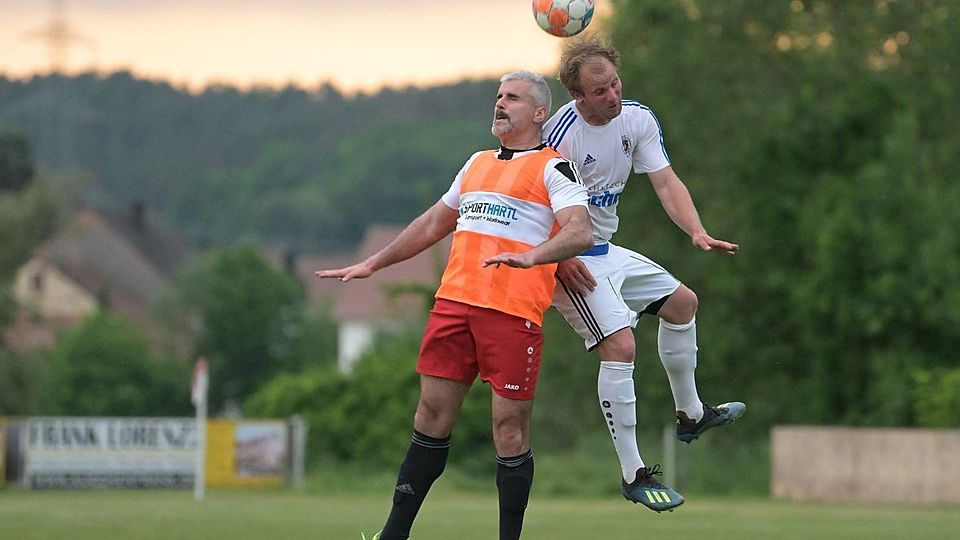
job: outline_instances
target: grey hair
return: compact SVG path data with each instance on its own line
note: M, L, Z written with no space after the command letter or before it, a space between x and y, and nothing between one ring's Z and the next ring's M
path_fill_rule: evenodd
M551 111L552 103L552 96L550 88L544 77L537 73L529 71L518 71L505 74L501 77L499 82L501 83L513 80L521 80L533 83L533 88L532 95L535 101L535 105L546 107L548 115Z

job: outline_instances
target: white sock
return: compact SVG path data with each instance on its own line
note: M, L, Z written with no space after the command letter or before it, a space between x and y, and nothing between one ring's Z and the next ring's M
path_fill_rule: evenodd
M692 420L699 421L703 416L702 403L697 392L695 377L695 370L697 363L696 327L695 318L688 323L681 325L672 324L661 319L659 324L658 341L658 348L661 361L666 371L669 380L677 411L682 411Z
M645 465L639 453L636 437L636 397L633 378L634 364L630 362L601 362L598 378L598 395L604 419L610 432L621 467L624 480L631 482L635 479L636 471Z

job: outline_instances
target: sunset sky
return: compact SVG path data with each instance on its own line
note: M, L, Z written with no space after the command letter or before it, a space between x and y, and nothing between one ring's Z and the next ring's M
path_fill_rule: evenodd
M371 91L383 87L419 86L501 74L514 69L530 69L553 74L556 68L561 40L541 31L533 19L529 0L488 0L481 2L445 0L59 0L73 37L64 59L65 72L129 70L140 76L168 81L197 90L210 83L225 83L245 88L255 85L281 86L291 82L309 89L329 81L344 92ZM0 0L0 74L17 78L50 71L51 59L49 42L38 35L50 26L55 0Z

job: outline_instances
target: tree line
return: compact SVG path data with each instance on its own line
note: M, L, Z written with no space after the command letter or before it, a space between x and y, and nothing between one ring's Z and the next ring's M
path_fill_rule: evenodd
M243 238L287 247L298 252L347 251L360 240L367 223L401 223L417 215L426 196L431 198L448 184L473 149L496 144L488 129L496 81L469 81L437 88L385 90L373 95L344 96L329 84L310 90L295 87L242 91L229 87L212 87L196 95L161 82L139 79L124 71L107 75L87 74L71 77L51 75L16 81L0 76L0 122L22 131L31 143L43 170L79 174L87 180L79 198L126 208L134 200L147 200L198 245L217 246Z

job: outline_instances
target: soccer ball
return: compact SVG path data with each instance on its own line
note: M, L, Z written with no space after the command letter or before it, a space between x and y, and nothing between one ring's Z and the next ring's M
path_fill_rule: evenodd
M594 0L533 0L532 4L534 16L539 26L548 33L560 37L571 37L581 32L589 25L594 13Z

